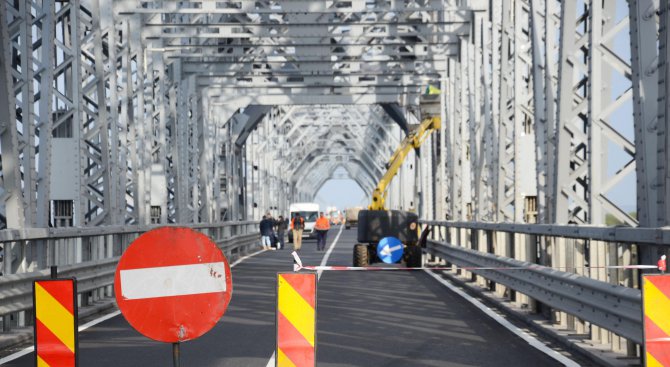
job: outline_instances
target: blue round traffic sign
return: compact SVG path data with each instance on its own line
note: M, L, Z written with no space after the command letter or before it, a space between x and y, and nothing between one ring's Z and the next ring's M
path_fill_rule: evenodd
M400 260L403 254L403 246L402 242L398 239L394 237L386 237L381 239L377 246L377 254L380 259L385 263L391 264L396 263Z

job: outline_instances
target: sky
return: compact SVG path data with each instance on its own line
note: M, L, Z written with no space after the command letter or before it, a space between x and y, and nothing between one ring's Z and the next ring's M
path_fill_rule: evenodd
M361 206L365 207L369 205L369 198L355 181L351 179L338 179L329 179L317 193L315 200L323 210L328 207L335 207L339 210L343 210L350 207Z

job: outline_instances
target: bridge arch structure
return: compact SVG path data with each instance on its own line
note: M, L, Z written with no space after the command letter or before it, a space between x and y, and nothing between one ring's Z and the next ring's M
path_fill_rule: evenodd
M416 210L424 221L440 221L436 237L510 258L553 266L604 264L650 264L667 249L670 214L670 136L668 129L670 82L670 20L666 1L526 0L293 0L289 1L157 0L2 0L0 6L0 225L4 230L5 274L40 270L55 261L43 237L20 237L31 229L166 224L198 225L259 219L264 212L286 213L289 202L308 200L341 168L370 196L394 148L421 118L420 102L429 85L438 90L442 128L408 159L389 189L389 207ZM602 271L581 274L603 282L636 288L635 274ZM548 235L555 226L575 228L583 236L566 240ZM589 326L564 314L554 319L576 329ZM616 223L631 231L609 232L601 227ZM489 225L546 225L497 230ZM515 302L536 307L532 299L520 294ZM588 235L590 228L601 228L597 235Z

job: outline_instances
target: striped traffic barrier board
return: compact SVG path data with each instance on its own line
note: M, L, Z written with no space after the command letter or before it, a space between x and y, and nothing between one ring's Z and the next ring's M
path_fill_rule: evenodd
M276 367L315 367L316 326L316 273L279 273L277 287L277 336Z
M670 275L645 275L643 278L643 299L644 321L645 366L652 367L661 366L666 367L670 367Z
M40 367L68 367L77 365L77 352L78 348L77 329L76 284L75 279L54 279L50 280L41 280L33 282L34 324L34 330L36 365Z

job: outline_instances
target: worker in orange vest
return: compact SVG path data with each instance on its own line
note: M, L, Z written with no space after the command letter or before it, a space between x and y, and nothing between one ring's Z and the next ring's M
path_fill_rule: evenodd
M330 229L330 225L329 221L325 216L323 212L320 212L320 215L315 224L315 229L317 233L317 251L321 251L325 250L326 241L328 230Z

